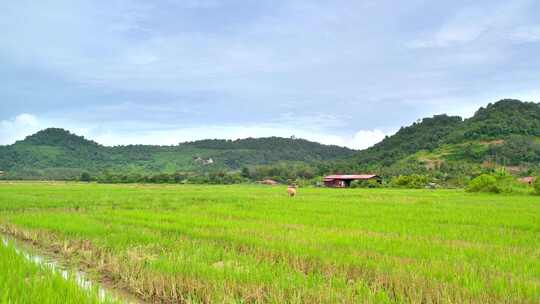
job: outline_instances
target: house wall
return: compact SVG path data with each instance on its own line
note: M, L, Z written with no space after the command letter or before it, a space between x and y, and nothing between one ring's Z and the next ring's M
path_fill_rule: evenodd
M350 187L351 183L352 183L353 179L335 179L331 181L324 181L324 185L327 187L342 188ZM382 183L382 179L378 177L375 178L367 179L364 180L376 180L378 183Z
M342 188L348 186L345 180L339 180L335 179L337 180L327 181L324 182L325 186L330 187L338 188Z

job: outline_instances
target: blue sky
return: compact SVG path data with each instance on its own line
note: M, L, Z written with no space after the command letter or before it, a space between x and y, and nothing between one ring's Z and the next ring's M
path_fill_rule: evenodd
M114 0L110 1L1 1L0 6L0 144L9 144L44 127L63 127L107 145L135 143L170 144L202 138L232 138L294 135L325 143L365 148L419 118L441 113L471 116L479 106L507 97L539 102L540 92L540 2L531 0L495 1L385 1L232 0L228 1L206 0L161 1Z

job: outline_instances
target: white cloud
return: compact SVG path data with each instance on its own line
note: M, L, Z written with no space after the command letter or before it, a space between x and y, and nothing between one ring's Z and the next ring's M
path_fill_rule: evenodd
M39 122L36 116L27 113L23 113L18 115L12 119L0 121L0 144L10 144L17 140L21 140L26 136L38 131L40 130Z
M509 37L513 40L517 42L525 43L540 42L540 26L524 26L515 30L515 32Z
M508 28L513 28L520 20L524 15L530 1L526 0L504 2L499 5L492 5L488 7L476 4L461 9L455 15L445 22L434 32L412 41L406 45L410 48L444 48L460 46L470 44L489 37L492 43L500 42L500 34L506 32ZM514 35L514 39L525 40L531 39L536 40L538 36L538 29L534 27L525 27L518 30Z
M349 142L347 146L357 149L365 149L372 146L377 143L383 140L387 134L380 130L377 129L373 130L361 130L357 132Z
M23 126L34 127L38 125L38 121L36 117L33 115L25 113L24 113L15 117L14 123L17 125Z
M464 25L448 24L439 30L433 37L414 40L407 45L409 48L444 48L454 46L471 42L479 38L483 32L487 29L486 24Z

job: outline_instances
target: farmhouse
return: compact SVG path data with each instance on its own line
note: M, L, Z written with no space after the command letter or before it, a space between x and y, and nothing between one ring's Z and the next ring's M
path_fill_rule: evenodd
M338 188L342 188L349 187L352 181L359 180L374 180L380 183L381 181L381 177L371 174L362 174L358 175L333 175L325 176L323 180L325 186L330 187Z
M0 176L4 175L6 173L4 171L0 171Z

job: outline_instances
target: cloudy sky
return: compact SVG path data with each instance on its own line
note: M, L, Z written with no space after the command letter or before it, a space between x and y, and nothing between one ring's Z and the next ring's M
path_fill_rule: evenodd
M294 135L325 143L365 148L419 118L441 113L471 116L477 107L507 97L540 102L540 0L442 0L438 1L350 0L190 0L26 1L0 1L0 144L9 144L40 129L53 126L66 128L106 145L135 143L170 144L201 138L233 138Z

